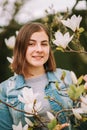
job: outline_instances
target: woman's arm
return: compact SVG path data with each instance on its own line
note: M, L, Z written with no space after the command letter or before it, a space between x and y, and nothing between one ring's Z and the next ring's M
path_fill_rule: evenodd
M4 104L0 102L0 130L12 130L12 118L9 111L8 106L7 106ZM6 97L4 91L3 87L4 89L4 84L0 85L0 100L4 101L5 103L6 101Z

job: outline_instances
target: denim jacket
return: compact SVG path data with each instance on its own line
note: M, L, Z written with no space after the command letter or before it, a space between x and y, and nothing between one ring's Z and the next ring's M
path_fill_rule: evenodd
M56 69L56 71L54 72L47 72L48 81L49 81L48 85L44 88L46 89L44 90L46 95L56 99L56 100L62 104L63 105L61 107L60 103L59 105L53 101L49 100L51 108L54 111L58 111L62 109L62 107L63 106L64 108L68 108L72 105L72 101L69 98L65 90L66 90L72 82L71 76L70 75L70 71L65 70L61 69ZM21 75L16 75L14 76L13 76L8 79L0 84L0 100L1 100L18 109L23 110L24 106L25 105L18 100L18 95L21 94L23 88L26 87L26 84L23 76ZM12 124L18 125L19 121L21 121L23 126L24 124L25 126L25 122L24 118L25 116L23 112L19 112L10 107L9 107L2 103L0 103L0 130L12 130ZM66 122L66 119L63 113L59 115L58 118L62 123ZM67 72L66 73L65 81L67 85L66 87L65 85L61 79L61 76L63 71ZM57 81L60 86L60 89L59 92L55 85L55 81L56 83ZM28 85L27 87L29 87Z

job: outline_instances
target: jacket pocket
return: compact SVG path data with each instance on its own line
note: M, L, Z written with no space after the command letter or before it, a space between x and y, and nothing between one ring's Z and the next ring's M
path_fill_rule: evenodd
M20 102L21 101L19 101L17 96L12 96L14 95L10 96L9 96L7 100L7 103L13 107L17 107Z

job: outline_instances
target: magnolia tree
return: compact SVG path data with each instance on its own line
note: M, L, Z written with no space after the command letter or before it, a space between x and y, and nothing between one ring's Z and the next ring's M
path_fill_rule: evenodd
M19 122L18 126L13 125L12 124L13 130L33 130L33 128L38 127L46 127L50 130L59 130L63 127L58 123L57 117L59 113L64 112L69 112L67 116L68 116L68 120L71 115L74 115L75 117L75 125L80 125L81 122L87 120L86 116L87 114L87 96L86 91L87 93L87 75L81 75L78 79L77 77L73 71L71 71L71 75L72 79L73 82L67 90L67 92L69 96L73 102L74 106L70 106L70 108L68 109L63 109L54 114L47 111L48 120L47 121L47 126L45 123L43 117L42 118L39 114L39 112L42 108L42 103L37 101L37 95L38 97L39 93L34 94L32 89L33 88L29 89L25 87L22 91L22 95L23 96L19 95L18 96L19 101L25 104L24 106L24 110L20 110L15 108L16 111L20 111L25 113L26 117L25 119L26 123L26 124L23 128L21 122ZM83 53L87 53L83 47L81 46L79 38L80 38L80 35L84 30L80 25L82 18L79 14L79 16L74 15L70 17L72 18L63 19L61 16L60 18L56 16L56 24L61 24L63 28L63 30L59 29L55 31L51 30L53 32L52 37L52 43L55 48L57 51L68 52ZM15 36L11 36L9 39L5 39L5 42L8 48L13 49L15 44L15 38L18 33L18 30L15 34ZM65 85L69 85L65 82L66 73L64 72L63 72L61 78L61 79ZM13 58L15 57L7 57L8 61L11 63L13 62ZM35 117L36 120L33 123L30 119L29 121L29 117ZM46 97L47 99L52 100L55 102L56 102L54 98L52 97ZM58 91L60 91L60 87L58 83L56 83L56 88L57 86ZM4 102L0 100L3 103L14 109L13 107ZM75 47L75 46L79 48L77 50ZM74 50L72 45L74 45ZM58 101L57 103L59 103ZM62 104L61 105L62 107Z
M65 32L65 34L64 34L59 31L58 31L54 34L55 36L55 40L53 42L57 47L58 50L62 49L61 50L61 51L70 52L86 53L87 53L83 48L80 48L80 50L73 50L69 45L70 42L76 44L76 40L78 40L78 44L77 42L78 45L80 41L79 42L80 34L81 33L85 30L81 27L80 28L80 23L82 19L83 18L79 15L80 16L73 15L69 20L69 18L66 20L61 20L61 21L63 24L64 25L68 28L71 29L72 33L71 31L72 35L71 36L69 32Z

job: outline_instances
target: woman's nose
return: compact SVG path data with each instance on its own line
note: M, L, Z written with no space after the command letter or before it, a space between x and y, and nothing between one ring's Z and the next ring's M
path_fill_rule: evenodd
M41 45L37 45L36 50L38 51L42 51L42 46Z

